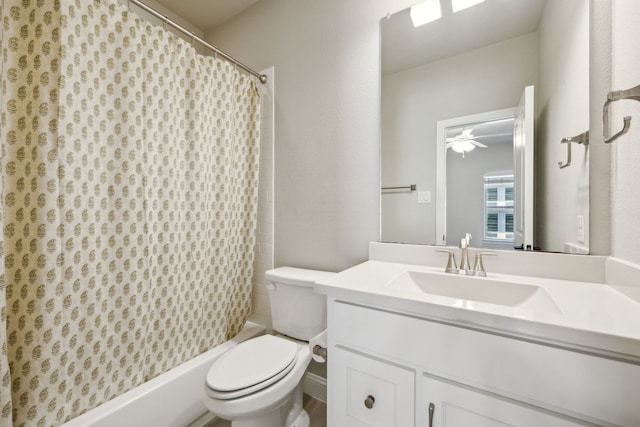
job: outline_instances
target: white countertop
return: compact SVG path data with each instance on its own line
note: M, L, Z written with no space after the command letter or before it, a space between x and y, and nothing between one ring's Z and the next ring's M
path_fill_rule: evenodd
M640 304L614 288L603 284L504 274L489 274L487 279L533 285L543 288L559 308L559 312L542 311L516 306L507 306L471 301L390 287L389 283L401 274L408 271L447 275L442 268L380 261L367 261L317 283L316 291L340 300L403 313L427 319L555 346L640 364ZM484 278L474 278L481 287Z

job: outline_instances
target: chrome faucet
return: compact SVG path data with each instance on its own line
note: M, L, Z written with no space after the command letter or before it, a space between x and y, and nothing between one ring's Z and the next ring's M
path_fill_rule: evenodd
M483 256L497 256L497 254L488 252L480 252L475 255L475 260L473 270L467 272L466 274L474 276L485 277L487 276L485 268L483 262Z
M460 242L460 247L461 255L459 268L456 262L456 257L454 251L447 249L438 249L437 252L447 253L448 257L447 264L445 268L445 273L460 274L483 277L487 276L483 262L483 256L496 256L497 254L489 252L480 252L475 254L475 260L473 268L471 268L468 250L472 236L467 232Z
M448 249L436 249L436 252L440 252L449 254L448 255L447 264L445 268L445 273L459 274L460 270L458 268L456 261L455 255L453 251Z
M461 239L460 243L461 255L460 262L460 266L457 265L455 253L451 250L447 249L439 249L435 251L439 252L443 252L448 254L447 264L445 268L445 273L460 274L470 274L472 270L471 270L468 253L469 242L470 242L472 236L468 233L466 233L465 237Z
M465 237L462 238L460 242L461 257L460 264L460 273L464 274L468 274L471 270L470 262L469 261L468 249L471 238L471 234L466 233Z

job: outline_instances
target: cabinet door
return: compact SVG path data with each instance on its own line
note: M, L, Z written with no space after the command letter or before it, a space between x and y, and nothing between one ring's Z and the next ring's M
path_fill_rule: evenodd
M329 403L334 406L332 425L339 427L377 426L382 427L414 427L414 401L415 375L414 371L355 353L337 347L332 349L330 362L333 374L328 386L332 388L333 402Z
M561 427L593 425L527 405L504 399L492 394L443 381L430 377L424 377L423 382L423 412L426 420L425 425L431 427L503 427L507 426L530 427ZM430 418L429 410L430 404L433 412L432 422L428 422Z

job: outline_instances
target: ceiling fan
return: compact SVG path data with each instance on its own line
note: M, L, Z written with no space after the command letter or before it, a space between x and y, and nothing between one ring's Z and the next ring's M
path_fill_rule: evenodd
M446 139L446 149L452 148L456 153L461 153L463 157L465 153L470 151L477 147L483 148L487 148L487 145L481 143L475 140L473 133L473 129L466 129L456 136L452 137Z

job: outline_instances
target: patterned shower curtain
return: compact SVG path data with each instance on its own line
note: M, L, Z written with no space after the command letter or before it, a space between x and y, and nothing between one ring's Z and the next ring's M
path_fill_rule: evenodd
M256 223L259 144L259 97L255 81L225 61L197 54L191 44L158 27L142 21L116 0L2 0L0 41L2 52L0 202L0 426L57 426L236 335L249 314Z

